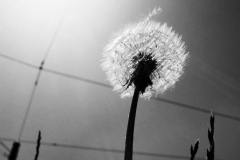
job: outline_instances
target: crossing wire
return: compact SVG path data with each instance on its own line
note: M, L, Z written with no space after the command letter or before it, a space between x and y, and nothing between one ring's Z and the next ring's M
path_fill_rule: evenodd
M40 69L37 75L37 77L32 90L29 102L28 103L26 111L24 115L24 117L21 125L20 130L18 137L18 140L20 140L25 126L29 112L32 104L33 100L36 90L37 86L40 76L41 71Z
M23 131L26 124L27 119L30 111L35 94L37 87L41 74L43 67L48 55L49 55L50 51L55 40L58 34L60 28L66 15L68 7L70 6L71 0L69 0L68 5L66 7L62 17L61 18L59 23L56 29L49 45L47 49L43 59L40 65L40 67L38 67L38 73L32 90L28 105L27 104L27 109L24 115L24 116L18 137L18 140L20 140L22 136ZM22 62L16 59L12 59L13 61L21 63L19 62ZM28 63L22 63L20 64L24 64L28 66L33 66L26 64ZM12 58L9 57L4 57L10 59Z

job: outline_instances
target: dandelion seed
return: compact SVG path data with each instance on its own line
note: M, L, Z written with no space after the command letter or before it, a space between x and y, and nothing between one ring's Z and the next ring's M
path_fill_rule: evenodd
M188 53L186 53L186 48L179 35L174 32L171 27L167 27L166 23L163 24L150 20L151 17L159 13L162 10L160 9L155 9L142 21L128 25L122 30L115 34L115 38L105 47L103 55L104 59L102 65L103 69L107 72L107 77L114 89L114 90L122 92L121 97L129 97L133 95L134 90L140 82L135 78L140 78L140 73L146 81L140 92L142 97L149 98L157 95L174 86L174 85L179 79L183 73L183 69L185 65L185 62L188 57ZM145 78L141 72L140 72L140 68L146 71Z

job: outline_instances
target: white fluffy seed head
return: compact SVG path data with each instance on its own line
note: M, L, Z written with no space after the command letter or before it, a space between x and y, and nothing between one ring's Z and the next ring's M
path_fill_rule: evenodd
M153 58L157 61L157 67L150 76L150 78L153 83L152 85L147 87L141 97L149 98L154 95L156 95L163 92L174 85L179 79L183 73L183 69L185 65L186 60L190 54L186 53L186 48L184 42L181 41L181 37L174 32L171 27L168 27L166 23L162 24L158 22L149 19L154 15L155 15L161 11L161 9L156 9L140 22L128 25L121 30L115 34L115 36L104 49L103 55L103 59L102 68L107 72L107 77L111 84L114 88L114 90L122 92L120 97L130 97L133 95L135 87L133 83L128 87L125 85L130 78L132 73L134 72L134 64L139 62L133 62L133 57L141 52L147 55L151 54Z

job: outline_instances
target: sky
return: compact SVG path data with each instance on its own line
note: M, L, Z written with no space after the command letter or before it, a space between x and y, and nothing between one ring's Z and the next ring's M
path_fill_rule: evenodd
M162 12L153 19L172 27L175 32L182 36L190 56L187 62L183 75L173 88L156 97L149 100L139 99L135 125L134 150L134 159L167 160L190 159L190 147L200 138L200 146L196 157L206 158L206 150L209 146L207 131L211 111L215 112L215 140L216 146L215 155L216 159L224 160L228 159L237 160L240 155L239 149L240 145L240 69L239 57L240 43L240 2L236 0L227 1L223 0L151 0L147 1L141 0L35 0L0 0L0 7L0 129L0 139L10 149L13 141L19 139L21 143L18 160L34 159L36 143L39 129L42 135L39 158L41 160L65 159L100 160L119 160L124 158L123 154L129 109L131 102L131 98L120 99L120 93L113 91L107 79L106 74L100 66L103 58L102 53L104 48L111 39L112 35L129 23L137 22L143 18L156 7L162 7ZM1 144L0 149L0 160L6 159L2 154L7 151ZM43 61L43 70L38 71ZM39 82L35 86L36 78Z

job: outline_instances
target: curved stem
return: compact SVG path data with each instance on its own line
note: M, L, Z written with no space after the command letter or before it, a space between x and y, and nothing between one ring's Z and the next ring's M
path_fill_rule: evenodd
M134 93L131 106L129 116L127 129L125 145L125 151L124 160L132 160L133 150L133 145L134 129L135 119L136 115L137 105L138 101L139 93L140 92L138 88L136 88L134 92Z
M37 160L39 155L39 150L41 142L41 131L39 131L38 137L37 141L36 152L34 160Z

